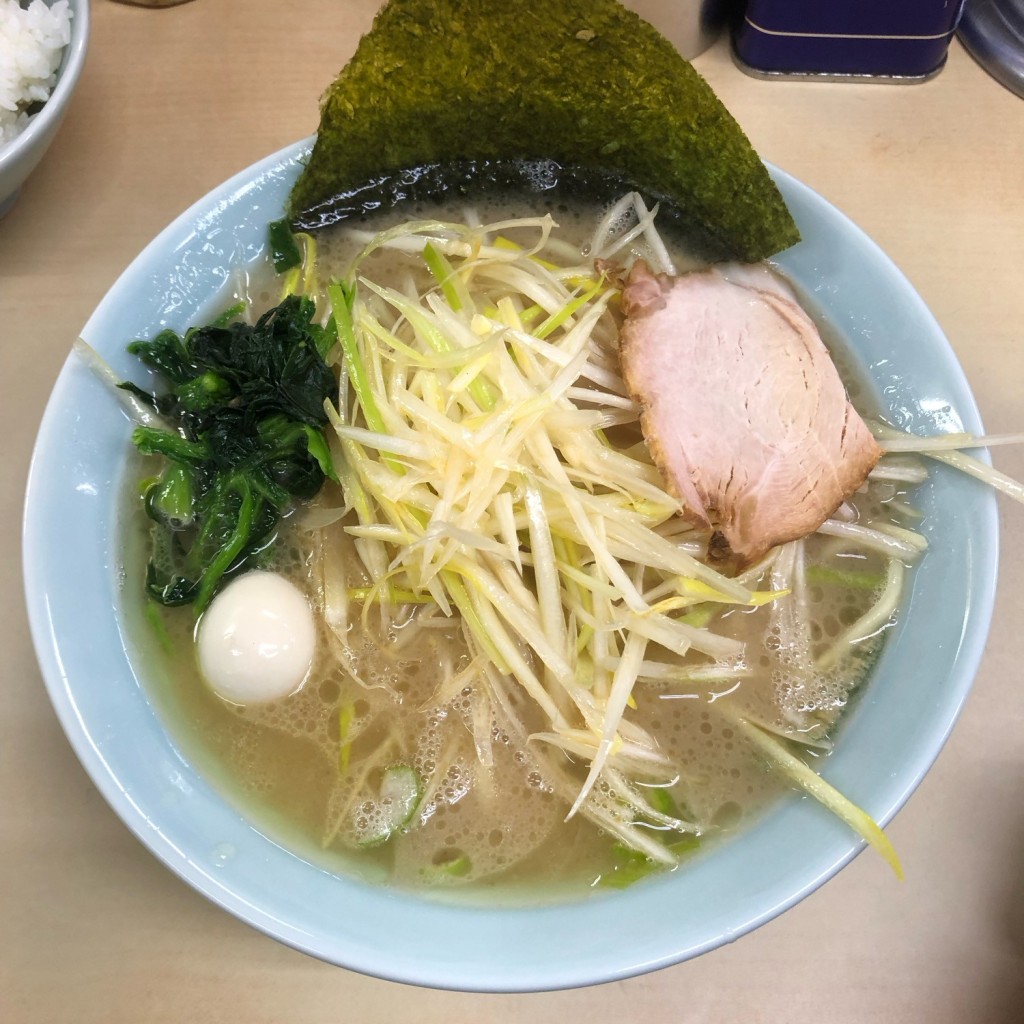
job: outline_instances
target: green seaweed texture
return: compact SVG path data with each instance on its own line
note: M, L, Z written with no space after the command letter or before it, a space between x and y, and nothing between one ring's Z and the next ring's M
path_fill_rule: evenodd
M545 158L610 173L671 202L710 233L731 255L750 262L765 258L799 241L799 233L774 183L740 127L699 74L651 26L614 0L389 0L323 99L319 132L311 157L292 192L290 206L293 216L386 173L427 164L469 159L495 160Z

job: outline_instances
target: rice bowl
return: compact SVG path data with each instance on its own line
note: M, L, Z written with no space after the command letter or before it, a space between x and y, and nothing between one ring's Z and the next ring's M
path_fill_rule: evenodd
M49 8L40 0L35 0L25 9L15 0L4 0L0 5L0 145L12 141L29 123L29 108L48 101L66 47L70 40L70 24L73 17L66 0L58 0Z
M36 0L24 11L15 0L5 0L0 15L0 217L10 209L19 188L42 158L60 126L84 65L89 33L89 0L59 0L51 4Z

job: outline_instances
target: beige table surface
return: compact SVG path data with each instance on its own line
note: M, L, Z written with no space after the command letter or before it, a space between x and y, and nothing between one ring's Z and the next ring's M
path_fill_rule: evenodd
M0 558L0 1023L393 1021L597 1022L1024 1022L1024 584L1024 508L1002 503L1002 576L990 643L965 713L934 769L889 830L908 872L899 884L876 856L864 856L784 917L712 955L656 974L597 988L526 996L479 996L423 990L370 979L312 960L257 933L210 904L161 866L128 832L92 787L59 729L36 666L23 607L18 527L30 449L48 392L77 332L121 270L166 223L229 175L316 128L318 95L350 54L377 6L372 0L206 0L155 12L96 0L91 51L79 91L55 145L0 228L0 502L11 533ZM932 82L914 87L762 83L735 70L723 41L696 62L765 156L820 192L868 232L906 273L942 324L971 381L990 432L1024 428L1024 104L990 79L954 44L947 68ZM1001 449L996 464L1024 478L1024 451Z

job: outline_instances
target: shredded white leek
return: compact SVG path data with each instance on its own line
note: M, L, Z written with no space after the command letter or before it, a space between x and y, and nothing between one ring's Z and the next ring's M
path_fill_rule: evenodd
M73 351L99 380L108 386L120 400L125 409L134 421L144 426L168 429L168 423L150 407L146 405L133 393L119 387L121 379L97 351L83 339L79 337L73 342Z
M787 750L771 733L826 747L823 722L789 708L774 722L740 714L729 697L753 672L743 640L717 625L729 616L765 616L800 690L890 620L899 598L905 566L927 546L922 536L894 523L863 524L854 505L844 506L818 530L842 550L886 561L888 571L871 606L832 644L814 646L808 632L809 588L804 541L784 545L741 573L721 573L708 561L709 534L682 516L643 443L636 406L622 379L617 359L616 285L594 271L593 261L640 248L656 270L674 274L673 262L640 195L629 194L607 212L583 256L553 236L550 216L491 224L424 221L356 235L363 246L343 280L327 288L343 351L339 405L328 409L345 500L343 528L355 541L365 583L321 583L337 650L343 651L350 602L389 623L388 604L415 609L417 629L441 628L454 621L470 649L463 665L440 680L432 701L473 693L470 732L479 763L491 765L490 718L496 711L535 753L548 784L577 812L651 859L669 865L675 858L646 826L698 833L706 825L659 812L637 784L670 785L680 771L630 713L646 687L663 700L691 699L720 709L770 762L868 839L899 871L895 856L878 827ZM871 473L896 515L914 518L899 489L927 478L920 463L888 455ZM993 439L909 439L879 428L887 452L921 452L981 475L977 462L949 449ZM397 285L375 282L369 257L384 248L420 264ZM321 519L329 527L339 512L325 509Z
M806 763L790 753L778 739L742 718L737 716L730 716L731 720L764 755L772 765L779 769L806 792L825 806L845 822L876 850L891 867L898 878L903 879L903 870L895 850L885 834L873 819L811 769Z
M969 448L984 448L1003 445L1024 443L1024 434L1019 433L1000 435L978 436L962 433L931 437L904 434L885 424L875 423L873 428L881 447L888 452L901 452L906 451L920 453L957 469L991 486L1016 501L1024 503L1024 485L982 461L966 454L962 449Z
M844 631L817 661L818 668L823 671L829 670L845 655L849 654L852 648L874 635L885 626L896 612L901 593L904 574L904 567L897 558L889 559L885 585L875 604L862 616Z
M909 452L930 454L936 452L947 452L975 448L983 448L1024 443L1024 434L1012 434L977 436L965 433L958 433L931 437L912 435L901 435L891 436L885 434L879 438L879 445L886 453Z
M608 825L609 773L645 764L667 769L655 743L626 716L654 649L677 659L691 649L715 660L713 666L691 663L673 677L741 678L743 642L692 622L692 607L755 606L781 595L757 590L760 577L732 580L698 557L707 543L678 522L679 503L667 493L640 440L637 411L618 373L615 324L609 309L616 288L579 265L560 266L549 248L550 217L463 227L437 222L410 223L367 238L346 282L327 288L342 340L346 401L329 412L345 467L342 481L347 506L357 513L343 527L357 542L372 587L360 590L363 618L393 596L408 603L436 602L447 614L457 614L472 651L475 676L494 692L494 672L482 668L481 658L528 695L546 723L534 740L588 759L590 768L570 807ZM428 273L398 289L372 280L367 257L381 248L422 255ZM639 196L630 196L622 211L635 222L614 240L597 239L602 249L638 242L661 254L662 269L672 271L671 261ZM609 446L604 430L632 429L636 441L622 449ZM633 827L619 820L615 833L637 845ZM631 814L651 820L648 804L638 798ZM518 245L504 235L534 232L534 239ZM657 609L643 594L658 592Z

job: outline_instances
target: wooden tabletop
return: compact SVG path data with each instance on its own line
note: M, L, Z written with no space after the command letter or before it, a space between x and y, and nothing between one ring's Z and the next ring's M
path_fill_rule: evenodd
M75 336L117 275L155 234L184 209L234 172L316 129L318 98L372 21L375 0L306 0L302 2L204 0L156 11L95 0L90 58L57 142L0 227L1 502L10 537L0 553L0 652L0 1020L6 1024L152 1022L531 1022L782 1022L975 1024L1024 1020L1024 508L1002 502L1002 571L991 639L967 708L934 769L888 830L906 866L907 880L899 884L877 856L862 856L794 910L732 945L675 968L598 988L525 996L483 996L423 990L370 979L308 958L248 928L205 900L159 864L116 818L81 769L51 710L34 657L22 598L19 526L30 451L48 393ZM972 384L990 432L1024 429L1024 102L988 78L955 43L947 66L932 82L912 86L761 82L736 70L724 39L695 61L764 156L814 188L859 224L902 268L944 328ZM1000 449L996 465L1024 479L1024 450Z

